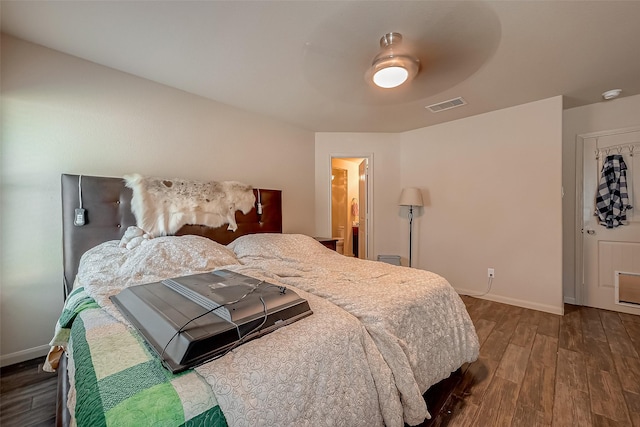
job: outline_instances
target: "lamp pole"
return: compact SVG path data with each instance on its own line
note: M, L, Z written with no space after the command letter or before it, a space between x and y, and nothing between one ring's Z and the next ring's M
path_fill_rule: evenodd
M401 194L399 204L401 206L405 206L409 207L409 211L408 215L409 221L409 257L408 264L410 268L412 265L412 232L413 214L413 210L414 206L417 207L424 206L423 201L422 195L420 189L416 188L404 188Z
M409 208L409 215L408 213L409 221L410 234L409 237L409 267L413 266L412 265L412 231L413 211L413 205L410 205Z

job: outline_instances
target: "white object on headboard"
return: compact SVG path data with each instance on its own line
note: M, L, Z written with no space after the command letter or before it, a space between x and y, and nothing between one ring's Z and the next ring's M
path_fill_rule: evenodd
M78 180L78 189L79 203L79 207L75 209L74 216L74 226L85 226L85 209L83 209L82 198L82 189L81 185L82 175L79 175Z
M257 202L256 211L258 215L261 215L262 213L262 207L261 200L260 191L261 190L257 189Z
M126 186L133 190L131 209L137 221L137 225L152 237L175 234L183 226L189 224L195 224L213 227L218 227L224 224L229 224L228 230L234 231L238 229L235 220L235 211L239 210L246 214L254 207L255 197L251 186L236 181L206 182L177 179L167 179L151 177L144 177L138 174L124 176Z

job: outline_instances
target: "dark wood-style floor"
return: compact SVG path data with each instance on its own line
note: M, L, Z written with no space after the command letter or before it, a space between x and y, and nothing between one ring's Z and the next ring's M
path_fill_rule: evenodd
M464 366L451 380L448 395L442 396L442 407L425 426L524 426L640 426L640 317L584 307L565 305L565 316L559 316L469 297L462 297L478 332L481 344L480 357L476 362ZM0 382L0 426L54 426L57 375L41 372L42 359L2 368Z
M439 426L640 426L640 317L598 309L565 305L565 316L559 316L469 297L463 298L479 335L481 346L479 360L463 367L460 381L451 393L449 399L430 425Z
M44 357L5 367L0 370L0 426L4 427L17 426L36 426L40 427L55 426L56 399L57 385L57 374L43 372L41 368Z

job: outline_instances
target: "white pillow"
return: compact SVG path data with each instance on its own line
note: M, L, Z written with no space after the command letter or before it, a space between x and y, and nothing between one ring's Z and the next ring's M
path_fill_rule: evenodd
M261 233L242 236L232 242L227 246L234 251L238 258L247 257L254 257L286 259L291 260L310 261L314 255L327 255L327 248L312 237L300 234Z
M84 287L86 292L104 309L115 318L124 322L125 319L109 298L129 286L155 282L168 278L211 271L223 266L240 264L232 251L226 247L203 237L190 235L188 236L166 236L148 240L143 244L132 249L123 248L119 246L120 241L115 240L103 243L87 251L81 258L77 278L78 285Z
M148 283L166 278L201 272L211 271L219 267L239 263L234 253L225 246L200 236L186 235L188 236L167 236L150 239L143 244L130 250L119 246L119 241L105 242L91 249L84 254L81 259L78 272L78 279L83 286L90 284L108 283L119 282L118 287L126 287L126 285Z

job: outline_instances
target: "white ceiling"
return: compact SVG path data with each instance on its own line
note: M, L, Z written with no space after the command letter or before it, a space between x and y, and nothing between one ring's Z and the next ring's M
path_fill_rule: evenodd
M601 92L619 87L625 96L640 94L640 1L256 1L1 1L1 28L4 33L223 103L278 119L315 131L400 132L563 94L566 108L602 101ZM397 90L375 88L365 82L364 73L378 51L380 37L389 31L400 32L422 62L418 78ZM430 113L424 106L462 96L469 104L446 112Z

